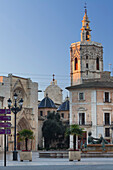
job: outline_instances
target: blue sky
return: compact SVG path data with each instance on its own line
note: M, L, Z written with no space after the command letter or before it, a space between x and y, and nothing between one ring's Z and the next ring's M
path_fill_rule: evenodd
M69 50L71 43L75 42L80 41L80 31L82 24L81 22L83 18L84 14L84 6L85 0L0 0L0 57L1 61L0 68L0 75L6 75L9 73L29 78L39 83L39 87L43 92L50 83L52 79L52 75L54 72L58 84L64 91L64 99L68 93L65 89L66 86L69 86L70 80L70 57ZM101 42L104 48L104 70L109 70L109 62L111 65L111 71L113 67L113 49L113 9L112 11L113 4L113 0L87 0L87 8L89 20L91 21L90 26L92 30L91 34L92 38L92 41ZM43 93L39 94L39 99L43 99Z

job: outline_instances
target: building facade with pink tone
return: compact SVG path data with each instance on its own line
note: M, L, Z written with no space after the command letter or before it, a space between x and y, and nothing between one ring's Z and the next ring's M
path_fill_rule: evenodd
M98 138L102 135L105 139L111 142L113 137L111 127L112 127L113 117L113 77L110 76L110 72L103 71L103 48L101 44L93 41L91 41L91 30L89 25L90 21L89 21L87 13L87 9L85 9L85 14L83 18L82 24L81 35L81 40L80 42L72 43L70 49L70 69L71 85L72 86L65 88L69 90L70 106L70 124L75 124L75 123L80 125L80 127L83 127L85 132L85 136L83 140L83 142L88 142L88 132L92 131L92 136ZM73 136L70 136L70 148L73 148L74 140ZM77 143L80 144L80 141Z

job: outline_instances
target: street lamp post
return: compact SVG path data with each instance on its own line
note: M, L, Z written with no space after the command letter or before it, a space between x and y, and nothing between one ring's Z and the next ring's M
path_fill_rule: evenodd
M16 149L16 114L20 111L22 110L23 101L22 97L21 100L19 102L19 108L17 105L17 96L18 96L15 92L14 97L14 106L11 106L11 104L12 102L10 98L8 100L8 104L9 110L10 108L12 112L13 112L15 116L15 120L14 125L15 123L14 134L14 146L13 157L13 161L17 161L17 155L18 153Z

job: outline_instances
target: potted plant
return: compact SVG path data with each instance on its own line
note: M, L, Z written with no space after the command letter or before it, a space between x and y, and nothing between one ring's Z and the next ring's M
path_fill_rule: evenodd
M18 134L19 134L19 140L21 141L25 141L25 150L22 150L20 153L20 161L27 160L32 161L32 153L29 149L28 151L28 140L30 139L34 139L33 132L32 130L25 129L21 130Z
M74 137L75 135L76 137L76 148L70 148L69 151L69 161L77 160L80 161L81 159L81 152L82 151L78 150L78 136L82 136L82 135L84 131L83 132L84 129L79 127L79 125L75 124L71 125L70 126L70 127L66 129L66 136L71 135Z

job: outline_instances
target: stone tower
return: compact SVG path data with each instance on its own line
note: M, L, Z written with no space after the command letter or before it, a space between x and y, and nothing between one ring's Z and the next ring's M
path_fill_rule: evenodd
M79 42L72 43L70 47L70 66L71 64L70 71L71 81L71 85L74 85L83 83L83 81L87 79L91 79L100 78L100 75L103 70L103 48L101 43L96 43L98 42L91 41L91 30L89 24L90 22L88 18L86 6L85 8L85 13L82 21L81 36L81 41Z

